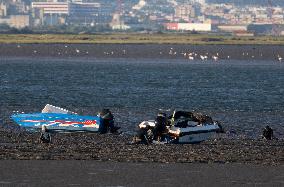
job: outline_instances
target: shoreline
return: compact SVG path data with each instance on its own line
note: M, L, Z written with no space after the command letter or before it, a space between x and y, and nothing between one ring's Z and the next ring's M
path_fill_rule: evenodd
M237 45L241 44L256 45L262 44L267 45L284 45L284 37L278 36L279 37L271 36L258 36L246 37L218 35L202 34L173 33L150 34L136 33L109 33L105 34L0 34L0 43L28 44L42 44L46 43L63 44L177 44L212 45L219 45L226 44Z
M112 59L134 58L138 59L142 58L163 59L181 59L190 61L199 60L201 61L201 56L207 56L207 60L214 61L213 56L218 57L218 60L250 60L248 61L264 60L279 61L279 56L284 57L284 45L273 45L275 46L267 45L203 45L181 44L0 44L0 57L29 57L36 58L40 57L55 58L89 58L91 59L96 58L100 59L104 58L107 59L114 58ZM190 55L193 59L189 59Z

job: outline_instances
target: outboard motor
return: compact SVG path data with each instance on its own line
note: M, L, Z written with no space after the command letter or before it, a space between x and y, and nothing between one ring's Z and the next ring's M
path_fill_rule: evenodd
M109 109L104 109L100 112L99 112L98 116L100 116L103 120L103 124L101 128L99 130L100 133L106 133L110 131L112 133L116 133L119 128L114 126L114 117Z

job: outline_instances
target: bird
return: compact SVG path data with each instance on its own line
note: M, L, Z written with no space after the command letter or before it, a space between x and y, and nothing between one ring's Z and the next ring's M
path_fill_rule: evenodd
M281 62L283 58L279 55L278 56L278 61Z
M213 55L212 57L214 60L215 61L219 60L218 59L218 57Z
M75 52L80 53L80 50L78 49L75 50L77 51Z
M192 56L188 56L189 61L190 60L194 60L194 57Z
M202 56L204 55L200 55L200 57L202 60L206 60L208 57L206 55Z

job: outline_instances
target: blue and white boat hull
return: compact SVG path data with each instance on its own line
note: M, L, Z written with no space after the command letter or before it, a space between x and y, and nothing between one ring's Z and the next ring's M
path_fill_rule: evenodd
M11 117L16 123L25 128L40 129L44 126L45 126L47 130L54 131L82 131L99 132L103 126L103 120L101 117L97 116L83 116L75 114L50 113L32 113L30 114L13 114Z

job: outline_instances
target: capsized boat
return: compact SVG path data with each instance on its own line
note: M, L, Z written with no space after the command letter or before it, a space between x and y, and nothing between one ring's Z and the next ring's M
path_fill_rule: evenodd
M166 118L165 114L161 114L167 119L165 123L166 129L163 133L163 137L164 136L167 143L198 143L206 140L216 133L223 132L223 128L218 121L213 121L211 117L198 113L194 112L180 111L174 111L172 115ZM147 120L149 121L144 121L139 124L139 129L147 129L147 131L152 128L153 133L150 134L155 134L155 127L156 129L158 124L157 120ZM150 141L148 137L145 136L148 142ZM156 143L155 139L153 142ZM146 133L149 134L149 132Z
M46 130L51 131L83 131L96 132L100 132L104 133L104 132L108 131L108 128L113 121L113 117L109 110L107 109L104 110L96 116L83 116L65 109L48 104L44 108L41 113L19 114L18 113L11 115L11 119L21 126L21 127L35 129L42 129L42 126L45 126Z

